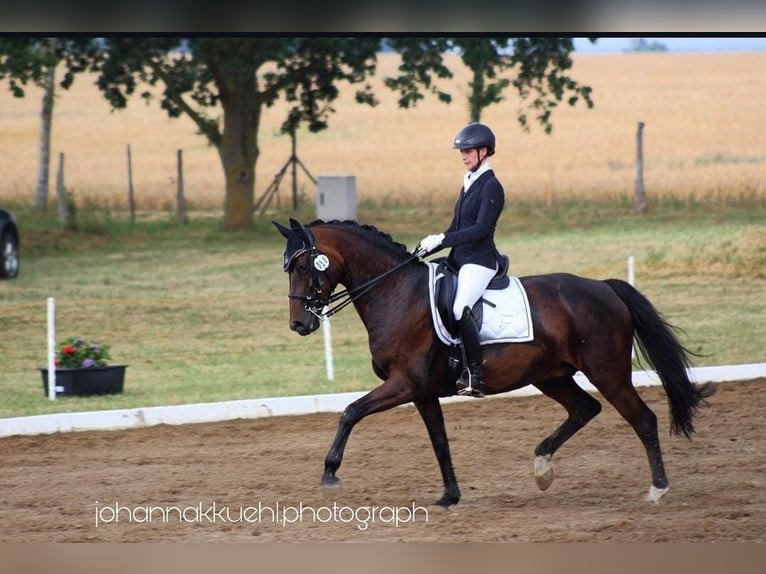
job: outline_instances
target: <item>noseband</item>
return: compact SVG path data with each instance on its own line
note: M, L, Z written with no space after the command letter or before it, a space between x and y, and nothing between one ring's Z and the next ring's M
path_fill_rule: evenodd
M287 294L290 299L304 300L304 309L320 319L330 317L366 293L387 276L416 259L418 255L412 254L391 269L359 286L333 294L326 298L322 298L322 275L329 266L329 258L317 249L313 234L307 226L301 226L308 243L290 255L285 254L283 265L284 272L288 272L294 261L299 257L307 253L310 259L311 271L308 294L304 295L295 293ZM335 307L325 310L330 304L340 301Z

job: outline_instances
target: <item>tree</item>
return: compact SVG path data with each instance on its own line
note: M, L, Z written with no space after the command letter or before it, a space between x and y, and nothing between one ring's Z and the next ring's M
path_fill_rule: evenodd
M255 182L255 166L259 155L258 134L262 110L283 97L292 105L283 125L285 133L293 130L304 121L312 133L326 128L332 101L339 95L338 82L361 83L375 70L375 55L380 43L380 38L345 39L341 38L288 38L266 37L232 38L188 38L108 38L105 42L106 57L100 67L98 86L114 108L124 108L139 82L164 85L160 105L172 118L185 114L195 122L200 132L218 151L225 174L224 227L232 230L252 226ZM376 102L367 84L355 94L358 102L374 105ZM223 113L220 119L211 115L210 109L219 105ZM151 98L149 92L143 92L144 98Z
M582 86L565 74L572 66L571 53L574 49L573 39L549 37L530 38L484 37L425 38L394 38L389 42L392 48L402 53L402 76L385 80L388 86L403 93L398 103L403 107L415 105L423 96L415 79L448 104L452 96L438 89L429 70L438 78L452 78L452 73L443 65L443 54L450 52L460 54L463 63L472 71L468 99L469 119L473 122L480 121L482 109L503 101L503 90L510 86L515 89L520 100L526 102L547 134L552 131L551 112L565 97L568 105L575 105L581 98L590 109L593 105L590 86ZM526 111L521 110L518 115L519 122L528 131L530 122ZM507 70L515 71L515 79L502 76Z
M11 92L16 97L25 97L24 87L30 83L44 89L41 113L41 130L38 172L34 206L36 210L47 210L49 183L50 159L50 148L55 88L55 71L62 61L66 70L59 85L64 89L68 89L72 84L76 74L86 70L89 64L97 62L99 51L98 44L94 39L78 38L68 40L57 38L29 38L13 37L0 37L0 80L8 79Z

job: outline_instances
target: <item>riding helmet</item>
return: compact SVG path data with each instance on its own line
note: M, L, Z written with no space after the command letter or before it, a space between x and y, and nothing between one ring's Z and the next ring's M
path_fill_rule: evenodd
M455 137L452 149L470 149L484 147L488 147L488 156L494 155L496 142L494 134L489 127L482 123L474 122L467 125L461 129Z

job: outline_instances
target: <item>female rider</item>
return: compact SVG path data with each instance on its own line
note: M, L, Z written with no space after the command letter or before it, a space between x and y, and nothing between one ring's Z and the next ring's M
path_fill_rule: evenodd
M489 127L481 123L470 123L460 130L454 139L453 148L460 150L462 161L467 170L463 178L463 184L455 206L453 219L448 229L442 233L428 235L416 247L415 253L424 256L445 247L451 247L447 262L458 271L458 285L453 308L467 363L462 376L457 382L458 395L484 397L484 385L482 374L481 350L477 325L471 314L472 307L481 297L490 281L496 274L501 256L495 246L494 237L496 225L504 206L504 190L487 160L495 153L495 136Z

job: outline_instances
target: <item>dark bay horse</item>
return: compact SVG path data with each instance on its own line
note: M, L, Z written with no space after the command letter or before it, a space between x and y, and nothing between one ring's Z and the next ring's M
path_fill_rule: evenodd
M568 418L536 447L534 471L539 489L546 490L553 481L552 455L602 410L600 402L577 385L573 375L580 370L632 427L645 448L651 472L651 484L647 500L655 503L669 489L658 436L657 418L632 385L632 345L634 336L646 360L654 367L668 396L672 432L690 438L694 431L693 416L716 388L709 383L698 387L687 378L688 352L676 338L672 328L641 293L623 280L595 280L562 273L521 277L530 303L535 338L528 343L494 344L482 347L486 394L497 394L532 384L567 410ZM315 222L304 226L291 218L289 228L273 222L287 242L283 265L289 276L290 329L304 336L316 331L325 308L341 300L330 312L352 303L368 332L373 371L384 383L349 405L340 417L337 433L326 456L322 485L338 486L336 473L341 464L347 440L355 424L368 415L410 402L414 403L425 424L442 473L445 494L435 503L446 508L459 502L460 492L453 468L439 396L448 376L448 347L439 340L433 327L429 304L427 266L388 235L358 222ZM340 283L347 290L332 294Z

